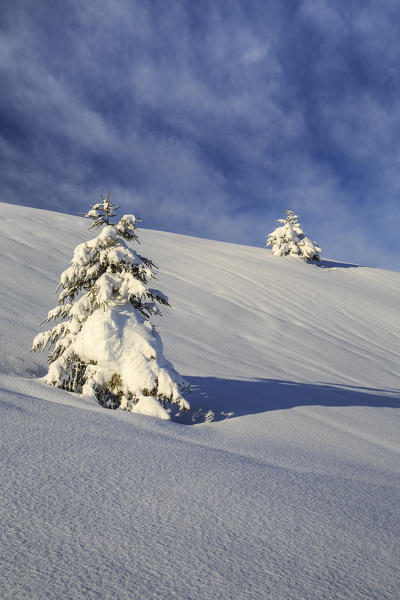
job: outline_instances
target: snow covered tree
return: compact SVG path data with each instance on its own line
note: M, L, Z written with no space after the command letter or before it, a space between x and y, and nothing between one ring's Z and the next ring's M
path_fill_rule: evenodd
M285 219L278 220L282 225L275 229L267 238L266 247L272 246L272 253L277 256L295 255L306 261L320 261L320 254L321 250L316 243L305 236L298 221L298 216L291 210L287 210Z
M126 243L138 240L135 215L125 215L115 225L111 221L119 208L111 202L109 193L106 199L101 196L101 202L94 204L84 216L94 221L90 228L101 228L100 233L94 238L77 246L69 267L62 273L57 291L61 289L57 305L42 323L62 320L49 330L38 334L33 341L32 351L49 350L49 370L45 379L46 383L70 391L92 396L104 407L113 408L120 407L128 411L168 418L167 405L174 405L183 410L189 410L189 404L181 395L189 387L164 357L161 339L149 317L161 314L157 304L169 305L167 297L161 292L148 286L149 280L153 278L156 267L151 260L140 255Z

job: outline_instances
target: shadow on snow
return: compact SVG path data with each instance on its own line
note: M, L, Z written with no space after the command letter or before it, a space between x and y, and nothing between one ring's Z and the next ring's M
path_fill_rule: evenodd
M295 383L290 381L267 379L248 381L224 379L209 377L185 377L191 387L191 394L187 396L191 406L191 411L187 414L172 414L172 420L176 422L191 424L210 421L218 421L224 419L276 410L290 409L299 406L356 406L400 408L400 392L394 396L393 391L341 385Z
M334 261L325 259L322 259L318 262L311 263L318 267L323 268L333 269L348 268L358 268L361 266L360 265L348 263Z

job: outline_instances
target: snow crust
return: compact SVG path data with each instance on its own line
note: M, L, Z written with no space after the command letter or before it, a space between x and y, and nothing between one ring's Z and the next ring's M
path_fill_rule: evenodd
M1 300L0 305L0 437L1 441L0 516L3 526L0 554L0 598L133 599L212 599L216 598L294 600L394 600L399 590L400 479L399 472L400 274L324 260L317 266L273 256L268 250L221 243L141 229L141 248L160 268L159 285L168 295L172 308L156 319L165 355L192 386L190 415L172 415L173 422L102 408L94 400L52 388L37 379L46 373L46 357L28 352L40 321L54 302L54 290L75 246L88 238L85 219L0 203ZM135 336L122 311L110 317L110 328L119 327Z

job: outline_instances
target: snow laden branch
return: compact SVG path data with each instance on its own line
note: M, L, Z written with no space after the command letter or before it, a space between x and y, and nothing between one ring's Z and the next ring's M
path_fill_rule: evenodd
M188 387L165 358L160 337L150 321L151 316L160 314L158 304L169 306L168 299L161 291L149 287L149 281L155 277L155 265L151 260L142 256L128 246L128 242L138 241L135 215L124 215L116 225L109 221L115 215L117 207L112 204L108 195L102 202L94 205L85 216L94 220L92 227L103 228L96 237L76 246L70 265L61 275L58 288L59 296L57 306L49 312L44 322L62 321L46 331L38 334L33 341L32 351L48 350L50 367L46 379L47 383L75 392L95 396L100 404L113 408L120 406L127 410L168 418L167 406L175 404L182 410L189 410L189 404L181 395Z
M101 198L102 202L92 205L91 209L86 213L81 213L85 217L93 219L93 223L88 229L98 228L104 225L109 225L112 218L116 216L116 212L120 207L113 204L110 199L110 192L108 192L106 200L101 193Z
M306 261L320 261L320 256L321 248L314 242L304 235L303 231L298 221L298 216L291 210L286 210L286 219L279 219L278 222L282 224L267 236L266 247L272 247L272 253L277 256L285 256L290 255L299 257Z

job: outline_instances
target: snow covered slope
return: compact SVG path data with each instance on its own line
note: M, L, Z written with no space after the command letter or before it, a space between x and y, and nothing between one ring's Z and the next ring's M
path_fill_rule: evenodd
M160 267L158 287L169 295L172 307L157 321L167 357L193 386L191 415L181 422L167 422L117 411L108 411L73 394L50 388L35 379L45 373L46 357L28 352L41 320L53 306L59 273L68 265L74 245L90 236L84 219L0 203L1 302L0 307L1 515L0 598L176 599L394 599L399 597L399 527L400 326L399 317L400 277L398 273L324 261L321 266L308 265L296 259L271 256L270 251L141 229L141 251Z

